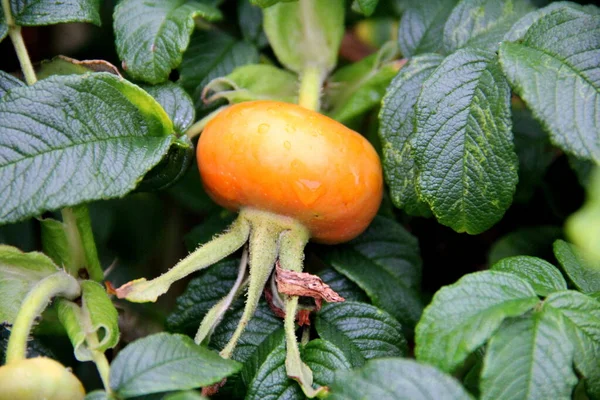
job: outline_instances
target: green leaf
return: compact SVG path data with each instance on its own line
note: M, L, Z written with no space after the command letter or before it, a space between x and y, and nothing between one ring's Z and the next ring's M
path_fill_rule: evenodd
M488 0L461 0L449 16L444 26L444 48L448 53L464 47L474 47L493 51L497 50L504 36L519 19L535 9L529 0L508 0L504 1Z
M17 25L26 26L32 26L47 25L71 22L88 22L100 26L101 22L100 10L101 0L64 0L58 1L36 0L10 0L11 7L13 16Z
M263 10L264 19L263 25L270 44L278 59L287 69L300 73L309 65L315 67L324 72L329 72L335 67L339 48L344 31L344 0L330 0L326 1L314 0L281 2Z
M410 215L425 216L431 214L428 205L419 199L416 183L417 172L412 152L412 140L415 130L415 106L423 83L444 59L440 55L426 54L410 58L389 86L382 102L382 106L379 116L380 123L379 136L381 140L383 152L383 165L386 180L390 188L391 199L395 206L404 210Z
M104 60L85 60L81 61L60 55L48 60L43 60L36 70L36 74L38 81L56 75L64 75L83 74L91 72L108 72L118 76L121 76L117 67Z
M266 36L263 30L263 14L261 8L252 4L250 0L238 0L238 22L242 35L245 40L255 44L259 48L265 47L268 43Z
M583 206L576 212L570 216L566 223L566 228L567 233L573 242L592 260L600 262L600 248L598 244L600 241L600 168L596 168L591 175L589 184L587 190L586 200Z
M207 84L213 79L227 75L233 71L236 67L248 64L257 63L259 59L258 50L253 44L243 41L239 41L224 33L214 30L207 31L197 31L192 35L188 49L184 54L182 63L179 67L180 77L179 82L195 101L195 105L197 110L204 106L201 97L202 91Z
M298 81L296 75L284 70L271 65L261 64L250 64L235 68L229 75L214 79L205 86L202 96L205 102L211 102L222 99L226 99L229 103L233 104L248 101L269 99L293 103L297 103Z
M95 390L86 394L85 400L112 400L112 399L105 391L101 390Z
M600 303L586 295L572 291L551 294L543 303L543 308L551 308L561 313L566 328L566 332L575 349L574 362L577 369L586 379L586 389L596 399L600 394L600 365L598 361L600 357Z
M331 394L328 398L332 400L385 399L406 400L466 400L472 398L462 386L452 377L443 373L431 366L421 364L413 360L396 358L376 360L368 361L362 368L337 373L334 382L331 386Z
M525 281L529 283L538 296L547 296L552 293L560 291L567 290L567 284L560 272L555 266L539 258L528 256L516 256L505 258L493 265L492 270L505 272L513 274L521 278Z
M119 340L118 313L104 287L96 282L87 280L81 282L82 295L80 308L76 303L62 299L58 304L58 316L61 323L65 328L73 346L75 357L80 361L90 361L94 359L92 351L103 352L116 346ZM89 343L87 339L90 334L97 335L98 344Z
M458 0L446 0L422 1L414 0L409 3L408 7L403 13L400 21L398 37L399 44L402 54L406 58L425 53L434 53L443 51L443 37L444 23L454 8Z
M30 87L15 88L6 95L0 105L0 179L4 184L0 196L0 223L9 223L40 214L45 211L79 204L89 201L123 196L134 188L145 173L161 160L174 138L172 123L160 105L141 89L116 76L106 73L95 73L87 75L57 76L46 79Z
M360 13L368 17L372 15L376 8L379 0L354 0L352 4L352 9L356 12Z
M313 373L315 383L325 387L333 382L336 371L350 369L352 366L342 350L332 343L322 339L316 339L311 341L301 349L302 360L309 366Z
M212 6L195 0L122 0L115 9L114 18L115 41L118 54L123 63L123 69L133 78L154 84L163 82L167 80L172 69L178 67L182 61L182 56L188 47L191 35L195 26L194 17L201 17L211 21L219 20L222 16L219 10Z
M417 291L420 285L421 275L421 261L417 239L394 221L378 215L362 235L346 244L334 247L324 255L325 260L339 272L348 277L367 293L373 304L390 313L408 329L416 324L422 311L423 305Z
M561 319L547 312L536 312L522 317L506 320L488 344L481 377L481 400L509 400L547 399L566 400L571 399L571 393L578 380L572 369L573 357L573 347L561 328Z
M513 148L510 114L510 89L496 61L494 53L476 49L461 49L447 57L424 83L416 105L416 131L414 141L414 155L419 174L420 196L428 203L441 224L451 227L458 232L477 234L487 230L499 220L511 203L517 181L517 158Z
M173 123L174 129L179 135L183 135L195 120L195 112L192 100L182 87L172 82L167 82L163 84L154 86L145 85L141 87L147 92L161 105Z
M430 363L445 371L450 372L460 365L469 355L487 341L494 333L505 318L522 315L540 302L530 284L513 274L495 271L485 271L466 275L454 284L440 289L434 296L432 301L424 311L423 315L416 328L415 340L416 344L415 353L418 360Z
M386 89L398 71L400 64L394 60L398 55L396 42L388 42L380 51L357 62L341 68L334 73L329 79L326 86L327 90L324 101L332 106L329 116L341 122L346 123L370 110L379 104L386 91Z
M554 242L554 253L557 259L569 278L578 289L585 293L590 293L600 291L600 262L593 262L575 246L562 240L558 240Z
M491 248L488 257L488 264L492 265L504 258L514 256L525 255L543 258L547 258L552 256L552 243L562 236L562 230L559 226L539 226L527 227L518 229L503 236L494 243Z
M347 301L354 301L368 303L369 299L365 292L356 284L345 276L346 275L341 274L331 267L327 267L319 272L318 274L325 284L329 285L332 289Z
M110 376L111 388L120 396L125 398L167 391L193 389L198 387L211 385L240 370L242 365L232 360L225 360L212 351L197 345L188 337L176 334L158 333L133 342L120 352L111 364L111 372Z
M0 71L0 99L10 90L17 87L23 86L25 85L22 81L3 71ZM1 39L1 32L0 34L0 41Z
M600 163L600 137L596 134L600 129L600 84L598 80L600 66L595 60L600 48L600 16L587 15L566 6L541 18L530 27L523 39L517 43L504 42L500 47L499 57L502 68L513 89L525 102L549 133L553 143L567 152Z
M589 190L592 172L596 166L596 163L590 160L583 159L575 156L567 154L567 157L569 165L576 175L581 186Z
M383 357L402 356L407 353L407 343L402 332L402 326L386 312L369 304L347 301L340 303L329 303L324 306L317 315L315 324L317 332L321 338L330 342L343 351L350 363L354 367L363 365L366 360Z
M202 395L195 391L180 391L182 392L178 392L166 395L163 399L164 400L208 400L208 398Z
M0 42L7 36L8 32L8 27L5 21L4 13L2 7L0 7Z
M41 280L57 272L58 268L49 257L41 253L35 252L25 253L14 247L4 245L0 245L0 324L4 322L12 323L14 320L20 307L21 303L31 288Z

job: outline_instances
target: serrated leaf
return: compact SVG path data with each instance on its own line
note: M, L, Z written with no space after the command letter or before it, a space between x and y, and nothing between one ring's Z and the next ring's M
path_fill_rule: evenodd
M263 25L270 44L278 59L287 69L301 74L308 65L315 67L324 72L329 72L335 67L339 48L344 31L344 1L340 0L321 1L317 0L307 0L300 2L280 2L263 10Z
M575 246L562 240L558 240L554 242L554 253L557 259L569 278L578 289L585 293L590 293L600 291L600 262L592 262Z
M573 347L561 328L560 319L547 312L535 312L522 317L506 320L488 344L480 384L482 400L511 399L520 400L552 398L558 400L569 400L577 379L572 369L573 357Z
M86 280L81 282L82 293L81 300L81 307L74 303L63 299L58 303L58 317L65 328L73 345L75 357L80 361L90 361L94 359L92 351L103 352L116 346L119 340L118 312L112 302L103 286L93 281ZM88 343L88 335L96 335L98 343Z
M332 289L347 301L354 301L368 303L369 299L365 292L356 284L344 275L341 274L331 267L327 267L319 272L318 274L325 284L329 285Z
M359 61L339 69L329 78L326 86L328 89L325 94L324 102L330 104L332 108L328 115L332 118L341 122L346 123L370 110L379 104L389 84L402 65L393 60L397 57L397 45L393 42L388 42L380 51Z
M434 53L443 51L443 37L444 23L454 8L458 0L448 0L420 1L414 0L409 3L409 5L403 13L400 21L398 37L399 44L402 54L406 58L425 53Z
M26 85L23 82L11 75L3 71L0 71L0 100L10 89ZM0 33L0 41L1 39L1 32ZM1 30L1 26L0 29Z
M30 87L15 88L4 97L0 105L0 180L4 183L0 196L0 223L11 223L44 212L89 201L123 196L134 188L145 173L161 160L174 138L172 124L159 104L140 88L116 76L106 73L95 73L87 75L57 76L46 79Z
M241 364L231 360L222 359L217 353L197 345L189 337L176 334L158 333L133 342L123 349L119 353L112 363L110 376L111 388L119 395L126 398L136 396L167 391L193 389L198 387L211 385L236 372L241 368Z
M411 58L392 81L382 102L382 106L379 116L380 123L379 134L382 145L384 171L386 180L390 188L390 196L395 206L405 210L409 215L426 216L430 213L428 205L420 200L417 192L416 181L417 172L412 152L412 140L415 130L415 106L423 83L443 60L442 56L427 54Z
M574 243L581 248L588 258L600 262L600 248L597 243L600 243L600 168L596 167L591 175L589 184L586 191L586 199L584 205L567 220L565 228L569 236Z
M380 0L353 0L352 7L353 10L366 16L371 16L375 10L379 1Z
M423 315L416 328L415 339L416 344L415 353L418 360L430 363L447 372L451 372L465 360L467 356L487 341L496 331L504 319L523 314L538 304L539 300L530 284L518 277L509 273L493 271L485 271L466 275L453 285L443 287L435 294L431 303L425 308Z
M586 377L586 390L595 398L600 397L600 366L598 362L600 358L600 303L590 297L574 291L563 292L550 294L543 304L544 309L550 307L560 312L565 322L567 335L574 347L574 361L576 368Z
M555 266L542 259L529 256L515 256L513 257L505 258L499 261L492 266L492 270L505 272L514 274L529 283L536 293L540 296L547 296L551 293L560 291L567 290L567 284L560 272Z
M179 135L183 135L195 120L195 112L192 100L182 87L172 82L167 82L163 84L152 86L147 85L141 87L147 92L161 105L173 123L174 129Z
M330 303L325 305L317 315L315 325L320 337L332 343L343 351L350 363L354 367L363 365L366 360L383 357L404 356L407 351L407 343L402 332L402 326L386 312L368 304L348 301L340 303Z
M114 18L115 43L119 57L123 62L123 67L128 74L134 78L154 84L163 82L167 80L172 69L177 68L182 61L182 56L188 47L195 24L194 17L201 17L211 21L220 19L222 15L217 8L195 0L122 0L115 9Z
M331 386L331 393L328 398L335 400L384 399L407 400L466 400L472 398L462 386L452 377L443 373L431 366L421 364L413 360L396 358L368 361L362 368L349 371L337 372L334 382Z
M227 75L233 71L236 67L248 64L257 63L259 59L258 50L253 44L243 41L239 41L225 33L214 30L207 31L196 31L192 36L187 50L179 67L180 77L179 82L195 101L195 105L197 110L204 106L201 97L202 89L213 79Z
M416 131L414 139L414 156L419 173L418 180L421 198L427 202L440 223L452 227L455 231L477 234L487 230L499 220L511 203L517 181L517 158L514 152L510 115L510 89L496 61L494 53L476 49L461 49L447 57L424 83L416 105Z
M508 257L521 255L534 256L542 258L547 258L552 256L552 243L562 236L562 228L555 226L542 225L540 226L527 227L518 229L503 236L493 244L488 255L488 264L492 265L504 258Z
M446 21L444 29L444 48L448 53L464 47L474 47L493 51L497 50L504 36L519 19L535 9L529 0L508 0L504 1L490 0L461 0L453 10Z
M261 8L251 3L250 0L238 0L238 22L242 35L244 39L255 44L259 48L265 47L268 43L266 36L263 29L263 14Z
M367 293L373 304L390 313L408 329L416 324L422 311L423 305L417 291L420 285L421 275L421 262L417 240L400 225L394 221L378 215L362 235L346 244L334 247L324 255L324 259L338 271L348 277Z
M71 22L89 22L99 26L101 25L101 21L100 10L101 0L64 0L58 1L36 0L10 0L11 8L13 16L17 25L24 26L34 26L47 25Z
M43 254L37 252L25 253L12 246L0 245L0 324L4 322L12 323L20 307L21 303L31 288L41 280L55 273L59 270L50 258Z
M600 124L600 82L597 77L600 72L600 65L595 61L600 53L600 16L587 15L566 6L541 18L530 27L523 39L517 43L505 42L500 46L499 57L502 68L513 89L525 102L549 133L553 143L567 152L600 163Z

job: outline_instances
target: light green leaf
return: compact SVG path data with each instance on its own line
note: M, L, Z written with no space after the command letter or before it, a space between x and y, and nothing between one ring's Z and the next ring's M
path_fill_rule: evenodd
M399 44L402 54L406 58L425 53L434 53L443 51L443 37L444 24L455 6L458 0L436 0L422 1L414 0L409 2L407 9L403 13L400 21L398 38Z
M372 15L376 8L379 0L353 0L352 7L353 11L360 13L368 17L368 16Z
M600 365L598 361L600 357L600 303L586 295L573 291L550 294L543 304L544 308L552 308L561 313L566 327L567 335L574 347L574 363L579 372L584 376L587 390L594 398L600 397Z
M263 10L264 19L263 25L270 44L278 59L287 69L300 73L308 66L315 67L324 73L331 71L336 66L338 51L344 31L344 0L330 0L326 1L314 0L304 0L306 1L281 2Z
M89 201L123 196L132 190L146 173L160 161L174 139L172 123L160 105L140 88L114 75L105 72L85 75L57 76L43 80L30 87L15 88L5 96L0 104L0 178L4 185L0 193L0 223L9 223L40 214L45 211L79 204Z
M587 193L584 205L567 219L565 230L573 242L592 260L600 262L600 168L597 167L592 173L590 178L590 182L587 188Z
M218 354L195 344L189 337L176 334L158 333L133 342L120 352L111 364L111 372L110 376L111 388L120 396L125 398L167 391L192 389L213 384L236 372L241 368L241 364L231 360L222 359Z
M195 28L194 17L201 17L211 21L220 19L222 16L219 10L212 6L195 0L122 0L115 9L114 20L115 41L119 57L123 62L123 68L133 78L155 84L163 82L167 80L172 69L176 68L181 63L183 54L186 50L190 41L190 36Z
M328 398L332 400L392 399L399 400L467 400L472 398L464 388L452 377L443 373L431 366L421 364L413 360L396 358L376 360L368 361L362 368L337 373L334 382L331 386L331 394Z
M417 239L409 233L400 225L394 221L378 215L363 234L346 244L334 247L324 255L324 259L338 271L349 278L365 291L374 304L391 314L403 324L407 331L416 324L421 314L423 305L417 291L420 286L421 276L421 262Z
M585 293L590 293L600 291L600 261L596 262L591 261L581 250L574 245L561 240L554 241L554 253L557 259L569 278L578 289Z
M195 120L195 112L192 100L182 87L172 82L167 82L161 85L151 86L147 85L141 87L147 92L161 105L173 123L174 129L179 135L183 135Z
M99 26L101 22L100 10L101 0L64 0L58 1L36 0L10 0L11 7L13 16L17 25L26 26L34 26L47 25L71 22L89 22Z
M498 221L511 204L517 181L517 158L513 148L510 113L510 89L496 61L494 53L476 49L461 49L447 57L424 83L416 105L416 130L414 140L414 151L421 197L428 203L439 222L459 232L478 234L488 229Z
M366 360L383 357L402 356L407 353L407 344L402 332L402 326L386 312L368 304L347 301L340 303L329 303L324 306L317 315L315 326L320 337L332 343L343 351L350 363L354 367L363 365Z
M415 130L415 106L423 83L439 65L443 59L442 55L426 54L421 56L412 57L400 71L389 86L382 102L382 106L379 116L380 123L379 136L381 140L383 153L383 165L386 180L390 188L390 196L395 206L404 210L410 215L425 216L431 214L428 205L420 200L417 191L416 180L417 172L412 152L412 140Z
M523 400L546 399L569 400L577 379L572 368L573 358L573 347L563 331L560 318L548 312L535 312L522 317L506 320L488 344L480 384L482 400Z
M121 77L121 75L117 67L104 60L84 60L80 61L75 59L60 55L48 60L43 60L36 70L36 74L38 81L56 75L66 75L83 74L91 72L107 72Z
M415 353L418 360L430 363L447 372L453 371L474 351L487 341L496 331L505 318L523 314L538 304L539 300L529 283L518 277L509 273L494 271L485 271L466 275L453 285L443 287L435 294L431 303L425 308L423 315L416 328L415 340L416 344Z
M552 243L562 236L562 228L555 226L544 225L521 228L507 234L501 237L493 244L488 255L488 264L492 265L504 258L508 257L524 255L545 258L552 256Z
M101 390L95 390L86 394L85 400L112 400L112 399L105 391Z
M530 27L523 39L517 43L504 42L500 47L499 57L502 68L513 89L525 102L549 133L553 143L567 152L600 163L600 137L597 133L600 129L600 64L596 62L600 51L600 16L587 15L566 6L541 18Z
M444 26L444 48L448 53L464 47L475 47L493 51L497 50L500 43L505 35L518 20L529 12L535 9L529 0L508 0L504 1L490 0L461 0L449 16Z
M3 71L0 71L0 100L10 89L26 85L22 81ZM1 37L1 32L0 35Z
M50 258L43 254L37 252L25 253L12 246L0 245L0 324L4 322L13 323L21 304L21 303L31 288L41 280L57 272L59 269Z
M518 276L530 284L538 296L547 296L552 293L560 291L567 290L567 284L560 272L555 266L542 259L529 256L515 256L513 257L505 258L499 261L492 266L492 270L510 273Z

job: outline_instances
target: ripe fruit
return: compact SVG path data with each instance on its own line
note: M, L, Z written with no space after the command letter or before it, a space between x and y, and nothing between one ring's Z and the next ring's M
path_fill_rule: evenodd
M206 126L198 142L197 159L200 172L206 190L217 203L236 212L247 207L294 218L308 229L313 240L325 243L340 243L354 238L366 228L376 214L381 201L383 186L381 166L377 153L365 138L326 116L293 104L273 101L252 101L235 105L222 112Z
M23 359L0 367L0 400L82 400L85 396L85 391L80 381L60 363L52 359L43 357L37 357L28 359Z

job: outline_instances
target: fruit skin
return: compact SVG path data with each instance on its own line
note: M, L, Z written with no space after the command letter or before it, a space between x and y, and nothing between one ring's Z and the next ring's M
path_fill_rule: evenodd
M262 100L239 103L227 108L207 124L199 140L197 148L197 162L206 191L220 205L234 211L249 207L293 218L301 223L309 230L314 241L331 244L347 241L363 232L374 217L380 205L383 191L383 179L380 159L373 147L364 137L334 120L319 113L290 103Z
M85 391L80 381L60 363L52 359L43 357L38 357L17 361L0 367L0 400L80 400L85 398Z

